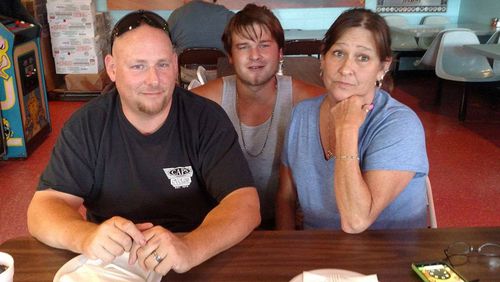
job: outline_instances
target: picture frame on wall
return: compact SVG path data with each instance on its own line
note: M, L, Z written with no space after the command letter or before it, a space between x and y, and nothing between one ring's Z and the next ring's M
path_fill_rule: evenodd
M404 0L377 0L376 11L380 13L413 13L417 12L430 13L443 13L447 11L447 4L448 0L410 0L412 1Z

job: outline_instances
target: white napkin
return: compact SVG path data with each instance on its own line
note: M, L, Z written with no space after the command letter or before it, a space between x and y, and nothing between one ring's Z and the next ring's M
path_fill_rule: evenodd
M103 266L101 260L92 260L88 259L85 263L76 268L75 270L62 275L60 278L59 282L78 282L82 281L91 282L136 282L159 282L162 277L160 274L150 271L146 271L139 267L137 263L133 265L128 264L129 253L125 253L118 257L111 263Z
M334 281L337 282L337 280L333 279L334 274L330 275L321 275L314 273L306 271L305 270L302 274L303 282L330 282ZM353 276L349 276L339 275L340 280L338 281L344 282L378 282L378 279L376 274L372 274L372 275Z

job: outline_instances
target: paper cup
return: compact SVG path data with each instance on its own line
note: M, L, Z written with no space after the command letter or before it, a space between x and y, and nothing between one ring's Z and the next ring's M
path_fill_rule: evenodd
M8 254L3 252L0 252L0 265L8 266L7 267L7 269L0 274L0 282L13 282L14 270L14 261L11 255Z

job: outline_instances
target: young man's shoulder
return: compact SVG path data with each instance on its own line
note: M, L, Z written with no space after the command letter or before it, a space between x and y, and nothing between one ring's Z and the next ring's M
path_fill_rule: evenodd
M184 89L180 87L176 87L176 93L178 96L177 100L180 102L178 104L185 108L188 107L189 109L189 115L192 115L198 118L206 114L219 116L220 115L225 115L225 113L221 106L216 102L209 98L198 94L193 91L193 89L190 90Z
M221 78L217 78L217 79L209 81L205 84L201 86L191 89L191 93L192 92L202 97L206 98L215 102L220 105L221 103L223 87L223 79Z
M298 79L292 79L293 102L294 106L303 100L320 96L326 93L326 89L320 86L313 84L308 83Z

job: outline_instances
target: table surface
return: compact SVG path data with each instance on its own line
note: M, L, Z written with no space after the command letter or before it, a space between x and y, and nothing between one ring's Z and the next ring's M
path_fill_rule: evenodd
M326 268L344 269L365 274L377 274L380 281L420 281L417 275L412 272L411 262L442 260L445 256L443 251L451 242L464 241L476 247L486 242L500 242L500 227L482 228L453 228L367 231L361 234L349 234L339 231L255 231L241 243L183 274L170 273L161 281L288 281L303 271ZM9 240L0 245L0 250L11 254L15 261L15 272L14 281L52 281L55 274L62 265L77 254L67 251L50 248L30 237L22 237ZM455 268L469 280L478 279L482 282L489 281L500 281L500 258L490 258L488 262L472 256L467 264Z
M485 24L469 23L449 23L451 24L437 25L414 25L394 26L390 26L391 30L411 35L415 37L432 37L437 35L441 30L455 28L467 28L471 30L477 34L475 35L481 36L492 35L497 29Z
M464 48L472 51L492 59L495 59L500 60L500 44L472 44L468 45L464 45Z
M292 29L286 29L284 30L285 40L307 39L317 39L322 40L327 30L323 29L317 30L312 30Z

